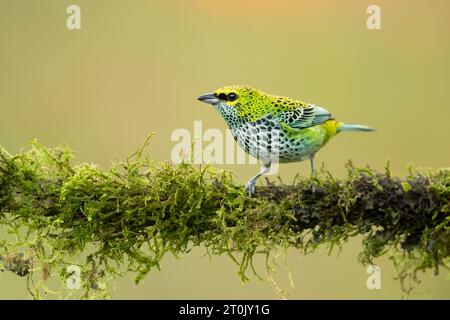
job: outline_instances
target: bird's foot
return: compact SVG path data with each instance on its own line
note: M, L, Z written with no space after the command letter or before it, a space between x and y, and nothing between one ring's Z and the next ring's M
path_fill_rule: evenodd
M308 182L308 187L311 192L313 193L317 190L316 189L313 182L311 181Z
M254 180L250 179L245 185L245 189L247 190L249 197L252 197L254 195L255 191L255 184L256 184Z

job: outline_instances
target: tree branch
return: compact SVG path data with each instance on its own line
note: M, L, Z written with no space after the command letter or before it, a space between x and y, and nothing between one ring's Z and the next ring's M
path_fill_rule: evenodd
M151 160L144 153L144 147L131 156L105 171L91 164L71 165L72 154L68 148L49 149L33 142L28 149L13 156L0 149L0 230L8 230L16 239L5 237L0 242L0 268L28 277L32 295L38 297L47 278L58 273L64 282L73 275L67 272L66 265L77 264L81 269L85 296L107 294L106 285L110 277L118 276L120 267L126 265L128 271L137 272L136 282L159 264L163 256L169 252L176 255L186 253L194 246L203 246L211 254L228 254L240 267L239 272L243 280L247 280L247 270L256 254L269 255L281 248L297 248L306 253L314 251L319 245L342 245L350 237L362 235L364 248L359 257L362 263L369 264L378 256L389 254L398 268L400 275L414 275L418 271L448 266L450 251L450 170L411 172L404 178L392 176L387 166L385 173L379 173L367 168L357 168L349 163L347 177L339 180L324 170L309 179L300 179L294 185L270 184L258 187L254 198L249 198L242 187L234 182L231 174L212 167L197 167L190 164L172 165ZM313 192L310 187L310 182L316 187Z

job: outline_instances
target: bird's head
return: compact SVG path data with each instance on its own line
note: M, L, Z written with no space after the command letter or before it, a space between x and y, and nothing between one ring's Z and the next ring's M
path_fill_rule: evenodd
M218 89L212 93L205 94L198 97L198 100L210 104L214 106L220 105L229 107L236 108L249 104L253 100L258 99L261 93L259 90L252 88L248 86L227 86Z
M222 115L229 124L237 122L242 122L253 121L267 114L272 104L277 102L272 97L252 87L240 85L241 86L227 86L218 89L212 93L205 94L198 97L198 100L211 105Z

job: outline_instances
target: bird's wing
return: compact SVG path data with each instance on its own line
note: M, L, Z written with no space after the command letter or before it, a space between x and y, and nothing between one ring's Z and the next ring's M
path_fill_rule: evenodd
M273 116L274 120L282 122L292 128L299 129L307 128L316 125L320 124L324 122L332 117L330 112L323 108L312 104L308 105L302 105L297 108L278 112L276 116Z

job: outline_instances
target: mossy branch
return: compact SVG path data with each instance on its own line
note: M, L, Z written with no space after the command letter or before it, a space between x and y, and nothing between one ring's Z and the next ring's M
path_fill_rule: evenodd
M153 161L144 154L144 148L105 171L92 164L71 165L72 153L68 148L46 148L36 143L14 156L0 149L0 215L1 235L9 233L0 240L0 269L9 270L20 276L27 276L30 291L37 299L43 292L47 292L46 279L57 273L64 282L72 275L65 268L73 263L80 266L84 296L107 295L106 282L124 271L137 272L136 282L140 280L153 268L158 268L165 253L186 254L193 246L203 246L210 255L228 254L238 265L241 278L246 281L249 267L254 271L252 259L256 254L270 255L280 249L297 248L306 253L314 251L319 245L341 245L350 237L362 235L364 248L359 258L362 263L368 264L381 255L389 254L399 269L400 281L420 270L447 268L450 254L450 170L411 172L404 178L392 176L387 166L385 173L379 173L367 168L358 168L348 163L346 179L337 179L324 170L309 179L300 179L292 185L270 184L258 187L255 198L249 198L241 185L235 183L231 174L209 166L200 167L189 164L173 165ZM310 183L314 183L315 191L311 190Z

